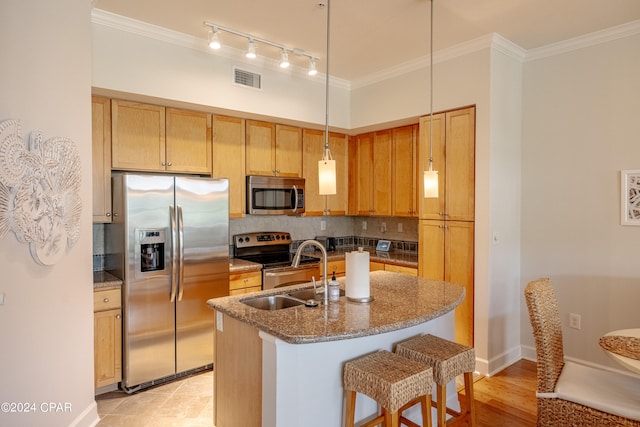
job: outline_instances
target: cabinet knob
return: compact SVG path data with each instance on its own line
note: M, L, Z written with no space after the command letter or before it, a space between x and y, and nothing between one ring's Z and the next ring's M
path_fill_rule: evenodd
M119 313L117 316L116 314L116 319L120 319L121 317L121 316Z
M167 165L167 166L171 167L169 166L172 166L172 162L168 162Z
M111 217L111 213L109 212L107 212L106 215L106 217Z
M163 166L166 166L166 162L162 162L161 165L161 166L165 167Z
M248 282L248 279L246 278L244 279L243 279L245 286Z
M103 301L104 303L108 303L110 301L109 298L104 298Z

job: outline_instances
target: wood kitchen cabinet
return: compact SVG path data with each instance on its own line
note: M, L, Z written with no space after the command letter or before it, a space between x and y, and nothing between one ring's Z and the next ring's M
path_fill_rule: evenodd
M418 139L419 127L417 124L392 129L392 189L391 193L392 199L392 215L413 217L417 216L417 196L418 184L417 180L418 154Z
M111 102L109 98L94 96L92 99L92 190L93 200L92 204L93 220L94 223L106 223L111 222L112 218L111 193Z
M122 325L121 292L120 287L94 290L94 382L95 388L106 386L119 382L122 378Z
M470 221L419 220L419 275L424 278L448 281L462 285L465 289L466 295L464 301L455 309L456 331L456 342L473 347L474 299L474 223Z
M330 215L345 215L347 211L348 197L348 169L348 137L343 134L329 132L329 146L332 158L336 161L336 195L320 195L318 180L318 162L324 154L325 135L323 131L303 129L303 176L305 180L305 216Z
M439 198L421 198L420 213L420 219L464 220L469 221L474 221L475 167L475 106L433 115L433 169L438 171L439 183ZM420 170L427 170L429 155L430 116L420 118ZM420 192L423 193L422 182L419 178Z
M240 118L217 115L212 116L212 150L213 154L212 169L212 177L229 178L229 218L244 218L246 206L245 152L245 120Z
M341 259L337 260L332 260L327 262L327 267L328 273L327 278L330 279L334 273L337 277L344 277L346 272L346 263L345 259ZM323 278L323 265L321 261L320 266L320 273Z
M236 273L231 273L229 277L229 295L235 295L253 292L262 290L262 271L252 271L254 272Z
M357 170L352 175L356 182L356 215L368 215L391 216L391 155L392 139L391 130L385 130L356 136L356 163Z
M370 271L377 271L381 270L401 273L413 276L417 276L418 272L416 268L387 263L380 262L376 261L370 261Z
M302 128L252 120L246 120L246 171L248 175L280 176L291 177L302 177Z
M112 169L157 172L186 173L211 175L211 115L207 113L169 108L153 105L120 100L112 100Z

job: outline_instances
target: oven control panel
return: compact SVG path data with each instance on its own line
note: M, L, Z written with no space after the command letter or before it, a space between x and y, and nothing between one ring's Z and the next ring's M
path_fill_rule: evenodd
M233 237L233 241L236 248L242 248L276 245L288 245L292 242L290 233L286 232L254 232L252 233L247 233L235 235Z

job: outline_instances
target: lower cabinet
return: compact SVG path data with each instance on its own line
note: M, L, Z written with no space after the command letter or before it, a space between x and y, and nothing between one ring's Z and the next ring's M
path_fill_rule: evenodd
M251 271L253 272L237 273L232 273L229 277L229 295L235 295L258 291L262 290L262 271Z
M329 261L327 263L328 276L327 274L328 279L330 279L334 273L336 277L344 277L346 270L345 262L344 258L339 260L335 260ZM321 275L323 275L323 266L321 262L320 265Z
M413 276L417 276L418 274L417 268L410 267L393 264L379 262L375 261L370 261L370 271L376 271L381 270L401 273Z
M122 325L121 292L119 287L110 289L94 290L94 382L95 388L106 386L119 382L122 378Z

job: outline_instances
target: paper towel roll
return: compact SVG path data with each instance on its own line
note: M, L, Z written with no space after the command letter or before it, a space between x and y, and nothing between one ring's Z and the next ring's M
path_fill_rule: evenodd
M345 294L347 298L356 300L367 299L370 297L370 283L369 252L363 252L361 247L358 251L353 251L345 254L346 263L345 268L346 283L345 288Z

